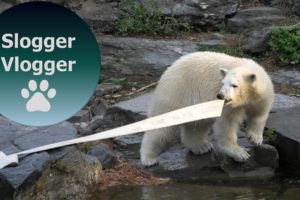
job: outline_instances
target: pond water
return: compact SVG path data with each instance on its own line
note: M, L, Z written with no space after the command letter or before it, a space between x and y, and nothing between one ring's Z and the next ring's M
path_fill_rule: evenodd
M194 184L176 183L167 185L149 186L123 186L113 187L106 190L97 192L92 198L91 200L161 200L230 200L300 200L300 185L295 183L275 184L265 184L261 185L257 184L249 186L234 186Z

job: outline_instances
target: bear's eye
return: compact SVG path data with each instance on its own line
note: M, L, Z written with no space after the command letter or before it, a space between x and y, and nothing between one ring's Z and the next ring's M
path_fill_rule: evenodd
M234 88L237 88L238 86L234 84L230 85Z

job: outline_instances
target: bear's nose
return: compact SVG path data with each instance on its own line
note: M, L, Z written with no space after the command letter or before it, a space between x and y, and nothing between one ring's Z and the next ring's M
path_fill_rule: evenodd
M218 93L217 96L217 98L222 100L223 98L224 100L224 95L220 93Z

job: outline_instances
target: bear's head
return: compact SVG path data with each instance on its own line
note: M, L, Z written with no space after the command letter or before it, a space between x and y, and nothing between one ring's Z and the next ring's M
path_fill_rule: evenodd
M221 87L217 95L217 98L220 99L225 100L226 104L231 106L232 107L237 107L247 105L249 104L249 101L254 100L255 97L257 97L257 92L256 88L257 82L257 76L253 71L249 70L245 70L245 68L244 68L238 67L240 68L235 68L230 70L221 68L220 71L222 78Z

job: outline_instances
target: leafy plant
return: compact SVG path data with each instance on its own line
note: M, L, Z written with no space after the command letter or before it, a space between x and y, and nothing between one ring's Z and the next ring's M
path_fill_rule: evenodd
M272 32L271 38L269 40L268 45L271 51L275 53L278 57L281 62L288 64L296 64L300 63L300 29L297 29L289 30L285 28L280 28L278 29L274 29Z
M273 141L274 140L276 139L277 135L273 129L267 128L266 128L264 132L264 136L268 139Z
M189 24L178 20L172 16L165 16L158 8L152 13L147 10L144 6L133 0L122 0L120 4L130 10L133 13L130 17L119 20L116 25L118 33L122 35L135 34L166 35L170 34L175 31L182 29L189 30L190 28Z

